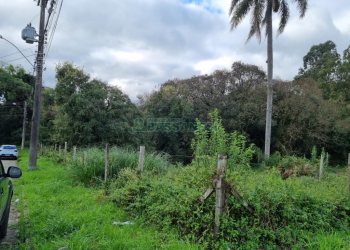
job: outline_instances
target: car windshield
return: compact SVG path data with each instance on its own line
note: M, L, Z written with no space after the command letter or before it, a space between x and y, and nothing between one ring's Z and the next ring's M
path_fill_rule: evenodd
M5 145L7 146L3 146L3 149L16 149L16 146L15 146Z

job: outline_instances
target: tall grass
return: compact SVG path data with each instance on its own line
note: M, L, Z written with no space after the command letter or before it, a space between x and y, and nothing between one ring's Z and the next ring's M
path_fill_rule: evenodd
M104 179L105 157L105 150L95 147L78 151L74 160L70 152L65 158L64 154L58 155L57 151L45 150L44 154L59 162L65 162L70 168L74 179L85 184L94 185L99 183ZM117 146L110 149L109 156L109 178L117 178L119 173L123 169L137 169L139 154L136 150L118 148ZM173 166L168 159L168 155L153 152L149 153L145 153L144 171L150 172L156 175Z
M200 249L198 245L192 244L178 239L178 235L174 232L160 233L150 226L142 226L142 220L131 218L120 208L111 203L103 194L102 190L84 187L73 183L66 168L60 164L47 157L40 157L38 161L38 169L34 171L29 171L24 167L28 165L28 153L26 152L20 155L19 163L23 171L23 175L20 179L14 180L14 187L15 197L19 199L18 208L20 213L19 224L19 249L52 250L62 249L79 250L98 250L132 249L141 250L166 249ZM132 220L133 224L122 226L113 225L114 221L122 222Z

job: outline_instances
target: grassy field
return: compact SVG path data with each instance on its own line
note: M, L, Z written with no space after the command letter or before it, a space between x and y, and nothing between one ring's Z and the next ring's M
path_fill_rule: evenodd
M102 190L88 188L74 184L68 170L45 157L40 158L38 162L38 170L29 172L27 168L27 160L28 156L24 151L19 160L19 165L23 171L23 176L15 182L15 195L19 200L18 208L21 215L19 220L20 238L20 249L57 249L66 247L68 249L156 249L199 249L199 247L183 241L178 240L176 233L160 233L151 227L142 226L139 220L134 220L130 218L121 210L105 198ZM117 221L122 222L132 220L135 224L123 226L112 225Z

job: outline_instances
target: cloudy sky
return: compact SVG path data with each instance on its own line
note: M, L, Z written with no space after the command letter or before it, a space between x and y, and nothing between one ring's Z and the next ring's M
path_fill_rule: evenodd
M55 86L55 66L59 63L69 61L82 68L92 76L118 86L134 100L137 95L149 92L157 88L168 79L189 77L195 75L210 73L217 69L229 69L234 60L255 64L266 70L266 42L264 38L260 44L255 38L245 44L249 26L249 17L235 31L230 31L228 12L230 0L107 0L100 1L92 0L64 0L58 24L51 47L46 59L46 71L44 72L45 86ZM346 0L309 0L309 8L304 19L299 19L293 1L289 1L292 14L287 27L282 35L275 37L275 77L286 80L293 78L302 64L302 58L308 51L312 45L331 40L337 44L340 54L350 43L350 2ZM36 45L25 44L20 37L21 30L30 22L38 29L39 15L39 8L34 0L0 0L0 34L21 48L32 62L34 58ZM0 39L0 64L18 64L31 71L31 67L12 46Z

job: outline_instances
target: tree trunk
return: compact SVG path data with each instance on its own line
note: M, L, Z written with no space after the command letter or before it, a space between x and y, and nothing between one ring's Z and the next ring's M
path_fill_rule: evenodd
M268 8L266 30L267 28L267 72L268 81L267 90L267 98L266 119L265 142L265 148L264 155L265 153L265 158L269 158L270 155L271 137L272 111L273 95L273 40L272 17L272 4L270 0L267 7Z

